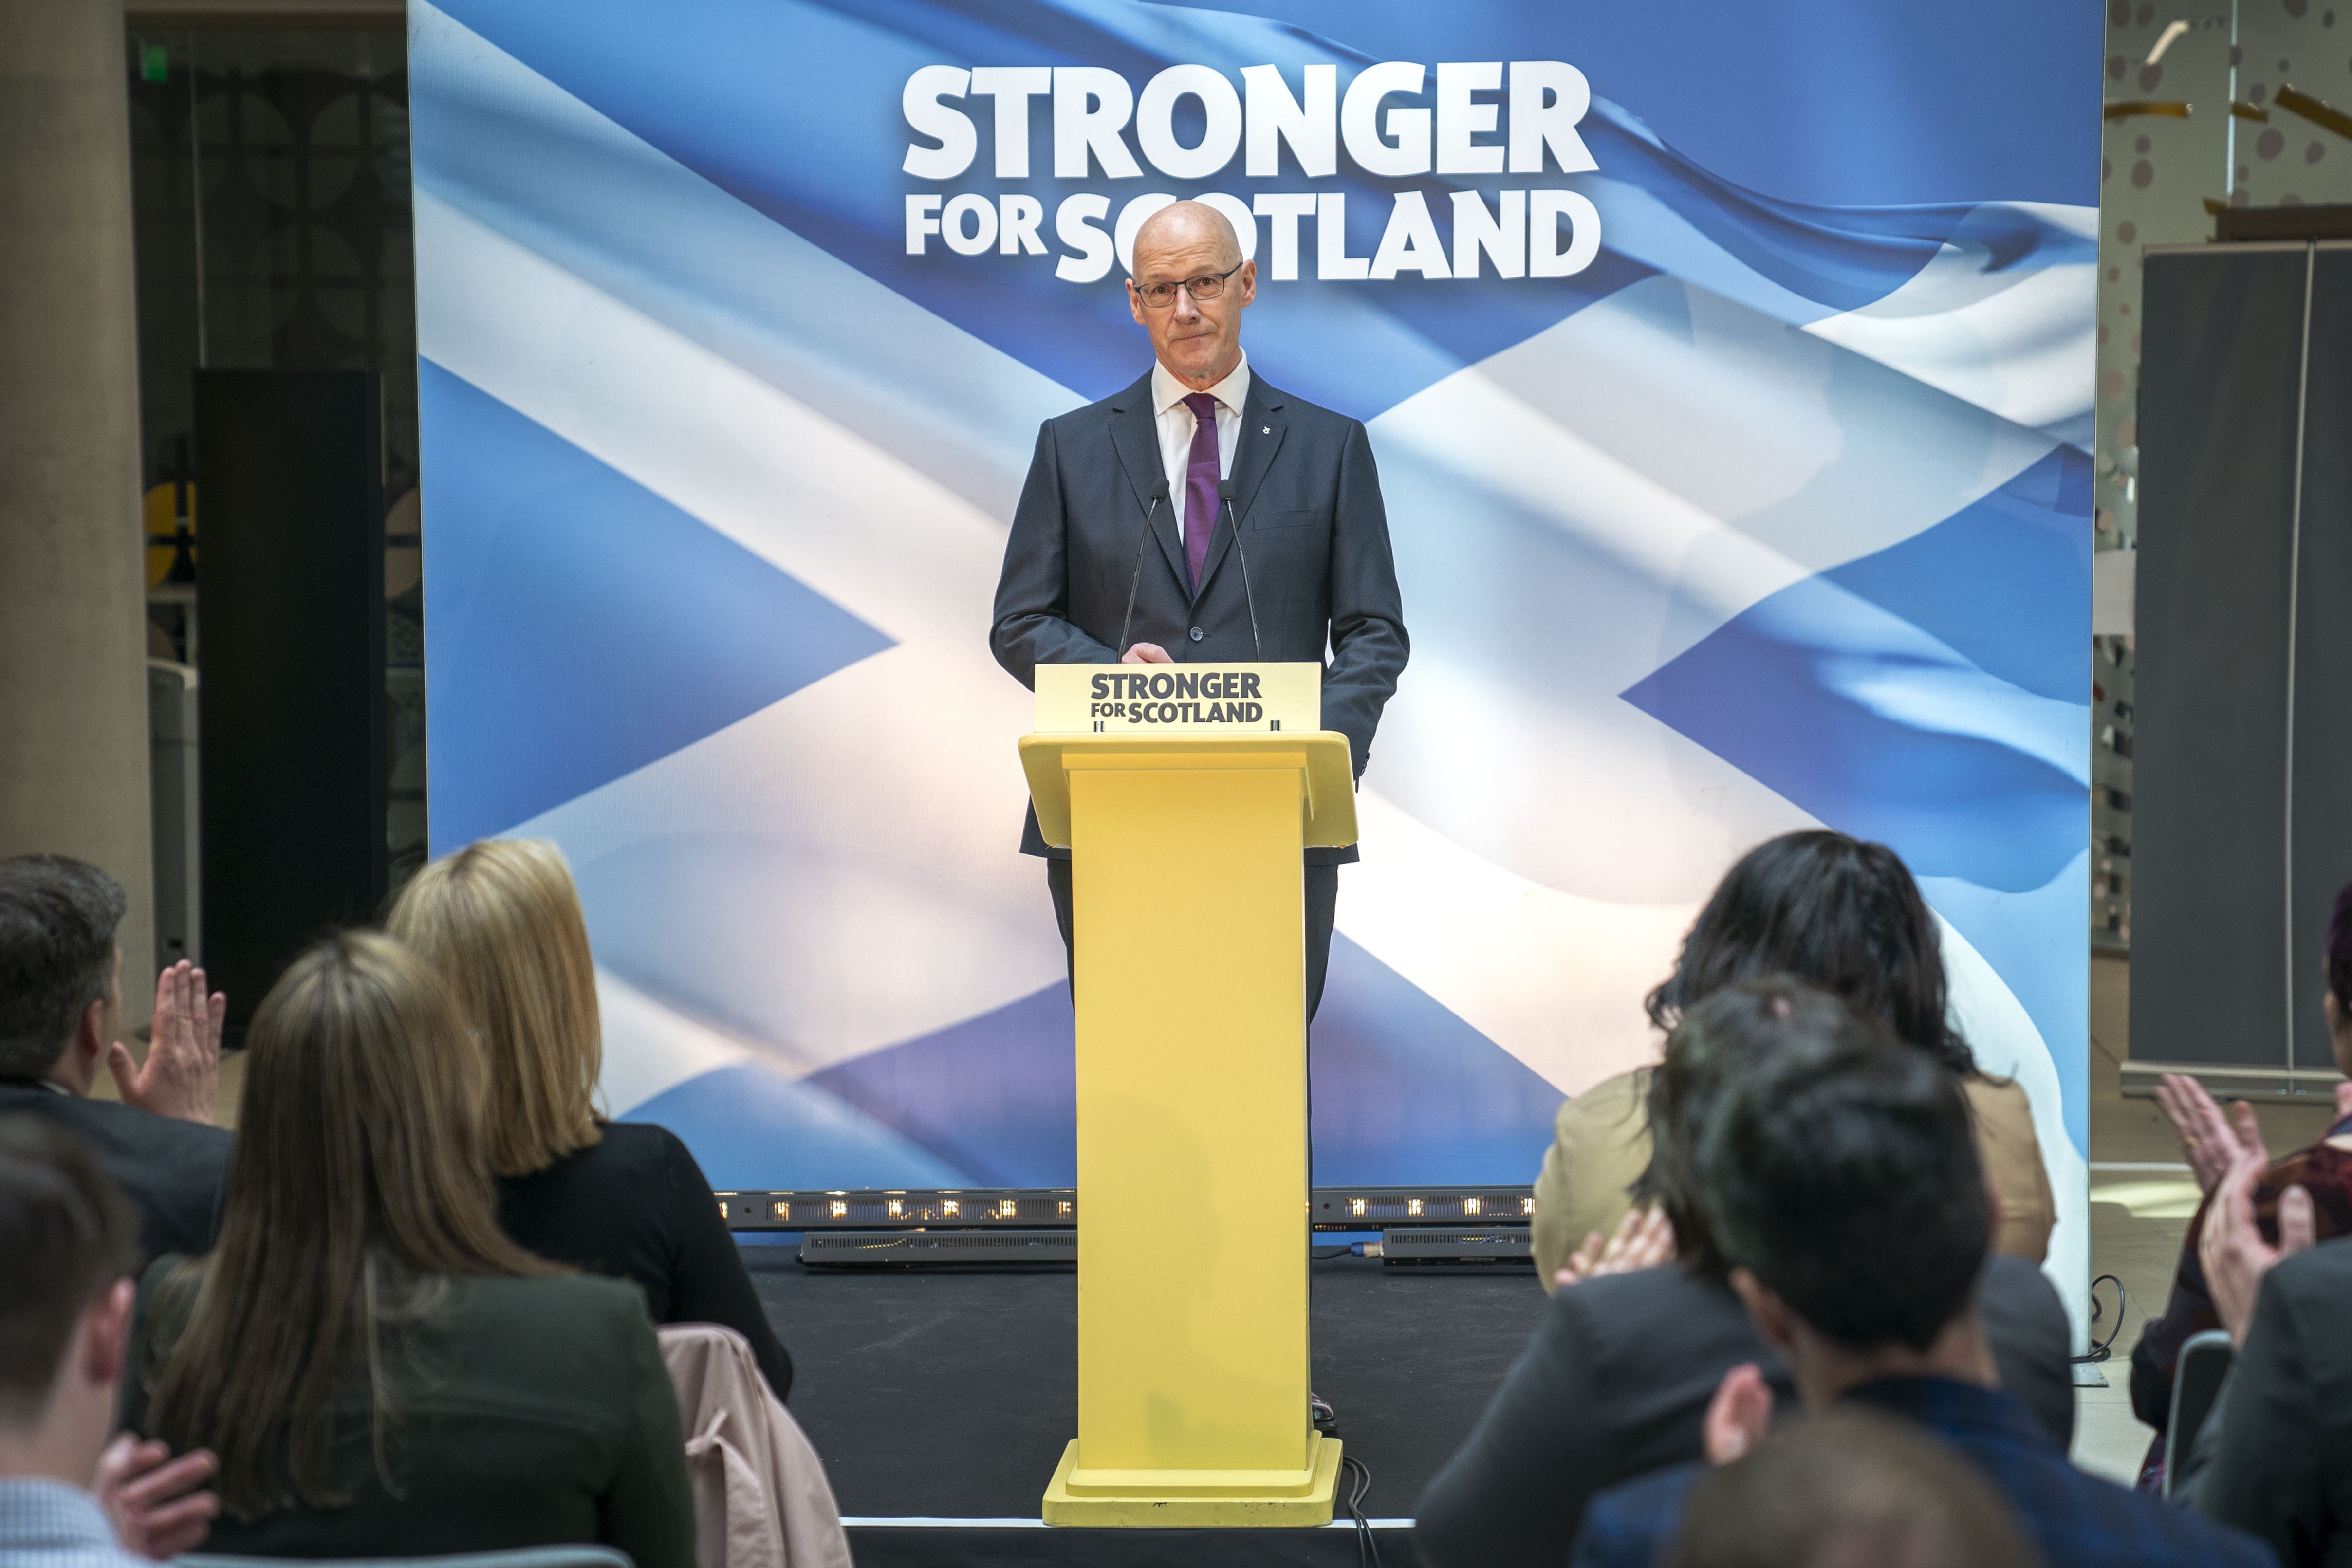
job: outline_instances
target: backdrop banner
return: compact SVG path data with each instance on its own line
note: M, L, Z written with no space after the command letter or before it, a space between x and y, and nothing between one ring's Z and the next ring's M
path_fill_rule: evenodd
M1531 1182L1560 1099L1654 1056L1640 1002L1725 867L1762 838L1822 823L1895 847L1942 916L1958 1018L1985 1066L2026 1083L2061 1206L2052 1268L2080 1307L2085 1235L2087 675L2100 12L2039 0L1689 0L1668 5L1271 0L1219 9L1135 0L411 0L433 849L498 834L552 838L578 873L600 967L609 1108L677 1129L719 1186L1058 1186L1074 1179L1071 1012L1041 862L1017 854L1029 696L989 655L991 598L1039 422L1129 384L1150 363L1120 285L1134 229L1159 204L1199 196L1232 216L1262 279L1243 340L1267 381L1367 422L1382 476L1413 654L1362 779L1362 862L1342 872L1328 992L1313 1033L1315 1172L1323 1185Z

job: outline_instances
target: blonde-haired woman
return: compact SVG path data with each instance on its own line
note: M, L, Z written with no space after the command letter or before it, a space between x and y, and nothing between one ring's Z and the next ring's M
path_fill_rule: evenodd
M478 1117L487 1073L469 1030L439 977L413 955L380 934L344 934L299 957L258 1008L249 1032L247 1076L216 1249L204 1260L161 1259L142 1281L126 1426L218 1455L221 1505L207 1546L226 1553L306 1558L427 1555L591 1542L620 1547L641 1568L692 1568L696 1523L677 1404L643 1301L626 1284L574 1274L528 1254L500 1230Z
M593 960L576 886L558 849L545 841L488 839L429 862L403 889L387 921L388 930L442 972L478 1030L488 1058L490 1088L485 1119L490 1166L499 1179L500 1219L512 1239L540 1257L641 1285L656 1322L711 1322L742 1333L779 1400L790 1392L793 1363L771 1326L699 1166L676 1134L651 1124L603 1122L593 1105L601 1067L601 1038Z

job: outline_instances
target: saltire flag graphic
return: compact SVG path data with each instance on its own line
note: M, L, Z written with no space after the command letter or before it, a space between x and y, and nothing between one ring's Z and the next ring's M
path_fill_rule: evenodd
M1857 74L1870 57L1926 80L1951 19L1796 0L1596 20L1571 7L1505 6L1467 28L1445 8L1296 2L1269 16L1127 0L898 3L411 0L434 850L495 834L554 838L580 876L601 972L609 1109L675 1127L720 1186L1067 1186L1074 1171L1069 1003L1040 864L1016 854L1028 695L988 657L989 601L1038 422L1128 384L1150 361L1117 280L1058 277L1057 203L1099 193L1103 234L1137 195L1329 196L1339 256L1377 258L1397 211L1507 213L1507 192L1569 190L1591 205L1599 247L1570 276L1462 278L1426 267L1360 281L1319 275L1319 214L1291 221L1296 277L1275 280L1277 222L1248 228L1265 280L1244 336L1258 374L1367 422L1381 470L1414 654L1362 782L1363 860L1343 874L1330 983L1312 1042L1318 1183L1528 1182L1560 1099L1655 1054L1639 1004L1723 868L1763 837L1822 824L1892 844L1942 917L1958 1018L1985 1067L2027 1085L2062 1212L2050 1267L2078 1307L2084 1263L2087 682L2098 23L2003 1L1959 20L2000 32L1999 63L2076 51L2084 110L2035 139L2001 120L1941 121L1931 140ZM1272 176L1049 176L1050 94L1036 99L1029 178L994 178L983 104L978 158L944 183L910 176L902 89L926 66L1105 68L1138 89L1173 64L1351 79L1383 58L1444 62L1486 44L1484 58L1578 62L1593 96L1576 130L1589 169L1375 177L1347 158L1309 178L1286 150ZM1677 91L1665 74L1694 19L1854 40L1783 59L1744 89ZM1034 192L1044 255L914 246L908 195ZM1825 104L1855 104L1848 164L1823 159ZM1172 122L1188 147L1209 133L1200 99Z

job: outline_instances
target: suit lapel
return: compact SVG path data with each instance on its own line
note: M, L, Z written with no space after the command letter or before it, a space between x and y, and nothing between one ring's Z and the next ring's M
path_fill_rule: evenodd
M1213 533L1197 599L1205 594L1230 550L1235 530L1245 522L1258 487L1269 471L1287 429L1280 415L1285 399L1254 373L1239 424L1234 458L1230 476L1234 494L1230 517L1219 520L1230 523Z
M1113 444L1139 510L1149 510L1150 490L1165 477L1154 410L1151 405L1151 377L1149 371L1115 403L1111 429ZM1182 591L1189 584L1179 524L1181 494L1172 493L1151 517L1151 528Z

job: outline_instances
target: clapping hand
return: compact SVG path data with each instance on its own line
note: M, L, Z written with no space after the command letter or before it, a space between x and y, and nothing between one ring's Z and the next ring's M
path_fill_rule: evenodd
M1718 1466L1732 1463L1751 1450L1768 1431L1774 1406L1774 1396L1755 1363L1743 1363L1730 1369L1720 1382L1703 1421L1703 1450L1709 1464Z
M2278 1209L2279 1245L2274 1249L2263 1239L2255 1217L2252 1193L2266 1164L2259 1149L2242 1154L2215 1187L2199 1240L2200 1259L2218 1318L2242 1349L2264 1274L2282 1259L2314 1245L2315 1211L2309 1192L2298 1185L2280 1195Z
M108 1516L123 1550L161 1563L185 1554L204 1543L219 1506L216 1495L202 1489L218 1469L213 1452L200 1448L173 1459L169 1446L159 1440L142 1441L128 1432L118 1435L102 1453L91 1489Z
M205 972L183 960L163 970L158 977L150 1050L143 1068L135 1062L127 1046L117 1040L110 1049L107 1061L122 1102L155 1114L209 1124L215 1122L221 1046L226 1003L225 993L205 993Z
M2187 1160L2201 1193L2210 1195L2241 1155L2251 1152L2263 1165L2269 1162L2258 1122L2251 1105L2241 1100L2232 1105L2227 1117L2197 1079L2184 1074L2161 1074L2155 1094L2159 1105L2177 1130Z
M1591 1232L1556 1274L1555 1285L1568 1287L1590 1279L1648 1268L1672 1260L1676 1253L1673 1225L1660 1207L1629 1209L1605 1243L1599 1232Z

